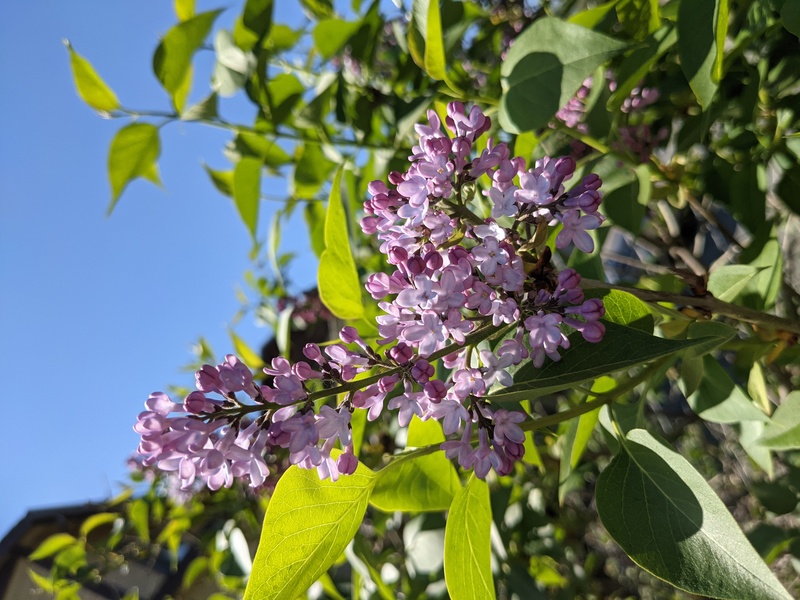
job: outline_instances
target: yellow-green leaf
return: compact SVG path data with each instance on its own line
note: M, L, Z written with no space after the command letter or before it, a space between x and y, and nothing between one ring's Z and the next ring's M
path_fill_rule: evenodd
M62 551L69 547L78 543L78 540L72 535L65 533L56 533L47 538L29 555L29 559L35 561L50 557L57 553Z
M157 127L147 123L133 123L120 129L115 136L110 145L108 161L108 169L112 192L112 201L108 210L109 215L113 210L117 201L128 183L137 178L142 177L160 185L160 179L156 162L160 154L160 142Z
M321 299L331 312L339 318L347 320L360 318L365 313L361 296L361 287L351 249L347 229L347 220L341 196L341 187L342 167L335 175L330 194L325 222L325 250L320 259L318 274L318 286Z
M71 67L75 84L79 95L90 107L98 111L110 112L119 108L120 104L118 98L98 74L90 63L76 52L67 40L66 43L70 56Z
M452 600L492 600L496 597L491 569L490 533L491 529L491 506L488 485L473 474L467 484L457 494L450 509L445 530L444 571L447 588Z
M354 474L340 477L339 481L320 480L316 470L307 470L292 465L281 478L270 500L264 520L260 541L245 594L245 600L295 600L326 572L351 541L363 519L374 480L374 474L360 463Z
M262 163L259 159L251 157L244 157L236 164L233 175L233 197L238 213L250 233L255 242L260 200L260 179Z

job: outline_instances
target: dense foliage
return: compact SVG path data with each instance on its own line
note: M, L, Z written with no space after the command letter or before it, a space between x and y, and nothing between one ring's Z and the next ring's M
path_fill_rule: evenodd
M800 366L800 273L794 243L800 241L799 4L791 0L628 0L559 2L415 0L409 5L353 2L341 16L329 0L302 0L306 22L298 29L280 22L280 2L247 0L231 31L216 27L221 10L195 14L193 1L175 0L178 23L164 35L153 56L154 73L167 94L167 110L135 110L123 104L83 57L68 47L78 93L98 113L124 121L111 142L108 163L113 209L128 184L139 178L159 182L160 129L178 121L228 129L230 170L205 169L214 188L231 199L261 267L246 275L254 297L244 315L270 322L276 339L259 354L234 335L231 355L217 359L201 344L196 389L152 394L135 428L143 436L134 473L141 486L87 521L79 536L61 534L45 541L34 556L53 559L52 577L36 582L59 597L74 597L81 585L96 586L127 562L169 555L180 580L173 597L258 598L419 598L654 597L787 598L799 592ZM292 256L280 252L280 229L295 212L302 212L319 265L318 290L300 294L290 287ZM192 105L193 61L211 39L215 56L210 95ZM289 193L269 228L258 219L267 174L286 179ZM220 116L224 97L246 96L255 114L251 123L233 123Z

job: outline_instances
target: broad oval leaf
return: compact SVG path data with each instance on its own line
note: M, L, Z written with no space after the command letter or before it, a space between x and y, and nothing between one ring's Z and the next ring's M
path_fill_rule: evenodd
M108 170L112 191L112 201L108 210L109 215L113 210L117 201L128 183L138 177L142 177L160 185L160 180L156 161L160 154L160 142L157 127L147 123L133 123L122 128L117 132L110 145L108 160Z
M491 549L490 534L492 517L489 490L485 481L479 479L473 474L466 486L462 488L456 496L450 509L445 530L444 567L445 580L450 597L454 600L492 600L496 597L491 569Z
M597 482L596 499L599 515L606 529L634 561L649 572L679 588L694 594L719 598L791 598L746 538L725 506L698 472L681 456L658 441L645 430L635 429L628 434L619 453L601 474Z
M349 241L346 216L341 197L341 185L342 169L340 168L335 175L331 190L325 222L325 250L320 258L318 273L318 286L321 299L331 312L339 318L347 320L360 318L364 313L361 295L361 288Z
M76 88L79 95L90 107L98 111L110 112L119 108L120 104L118 98L98 74L90 63L75 51L70 43L65 42L69 51L71 67Z
M505 82L505 92L502 96L499 111L500 124L505 130L515 133L537 129L545 125L555 114L577 91L586 78L599 66L626 47L625 43L574 24L565 22L553 17L546 17L537 20L518 37L503 63L501 72Z
M513 402L528 399L564 389L595 378L654 360L708 341L704 338L689 340L674 340L656 337L629 327L607 322L605 338L601 341L593 344L585 341L579 332L570 336L570 348L564 352L559 362L548 362L541 368L537 369L529 362L515 373L513 386L500 390L490 396L492 402Z
M270 500L264 520L260 542L253 563L252 571L245 593L245 600L297 600L338 558L355 535L366 511L368 500L374 481L374 474L360 463L354 474L340 477L338 481L320 480L316 470L308 470L293 466L281 477Z
M386 512L398 511L415 512L447 510L461 486L455 468L440 450L432 454L416 457L399 457L377 473L375 484L369 503ZM432 420L423 422L415 416L409 425L407 446L420 447L443 442L445 438L438 421Z

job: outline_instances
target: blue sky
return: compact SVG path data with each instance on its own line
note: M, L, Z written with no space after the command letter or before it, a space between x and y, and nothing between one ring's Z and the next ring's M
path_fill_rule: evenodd
M220 357L230 350L227 325L239 306L235 293L249 264L250 241L229 200L221 196L211 185L201 166L204 161L217 170L229 167L221 152L229 134L192 124L171 124L162 130L161 188L140 180L128 187L111 218L105 216L110 197L106 168L108 143L122 122L103 121L76 96L63 39L68 38L78 52L89 59L127 107L169 110L168 98L151 72L151 57L160 36L175 23L171 2L84 0L80 2L9 2L0 23L0 69L4 92L0 98L0 306L0 377L6 382L1 402L5 424L0 456L5 485L0 498L0 536L30 509L104 499L117 492L126 475L125 461L139 441L131 428L149 393L172 384L191 385L194 377L180 368L192 359L191 344L203 335ZM269 332L244 321L235 330L256 348L268 337ZM284 230L284 249L310 255L306 234L290 235ZM232 120L251 121L251 112L235 101L222 104L223 115ZM314 267L295 270L295 282L300 289L314 281ZM206 73L197 74L193 100L209 93ZM273 205L262 206L260 237L264 239ZM217 23L230 29L238 8L230 6ZM198 11L220 6L198 0ZM282 11L295 2L279 2Z

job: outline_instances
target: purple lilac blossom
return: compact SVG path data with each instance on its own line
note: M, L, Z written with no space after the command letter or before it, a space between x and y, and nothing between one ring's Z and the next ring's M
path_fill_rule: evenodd
M512 472L523 453L525 413L492 407L492 390L514 384L510 369L528 359L538 368L548 359L558 361L571 342L563 328L567 326L592 343L602 340L604 309L601 300L584 298L578 273L568 268L558 272L550 263L551 249L531 243L533 234L552 225L561 228L554 245L561 250L591 252L595 245L588 232L602 225L600 179L592 173L569 187L577 165L571 158L542 158L531 165L511 154L507 145L490 138L484 149L473 151L479 138L491 130L491 120L477 107L454 102L448 105L444 124L435 111L428 111L428 121L415 127L418 136L407 171L389 173L388 182L370 182L361 226L366 234L376 236L391 272L369 275L365 287L384 312L377 319L379 337L374 348L351 325L341 329L339 342L322 347L310 343L302 351L307 360L293 364L280 357L264 368L262 384L236 356L228 355L219 366L204 365L196 374L197 389L178 404L160 391L151 395L134 428L141 436L139 451L143 464L175 473L185 490L201 481L214 490L240 479L255 488L265 484L274 455L282 451L294 466L316 468L320 477L335 480L356 470L358 465L351 427L351 413L366 409L370 421L382 418L385 408L396 411L399 424L406 427L414 418L439 421L448 440L441 445L447 456L484 479L492 469L503 476ZM436 377L437 358L452 372L445 378ZM473 201L480 186L489 208ZM491 336L503 337L497 342L476 344ZM354 384L360 376L367 378L359 389ZM338 404L330 401L346 390Z

